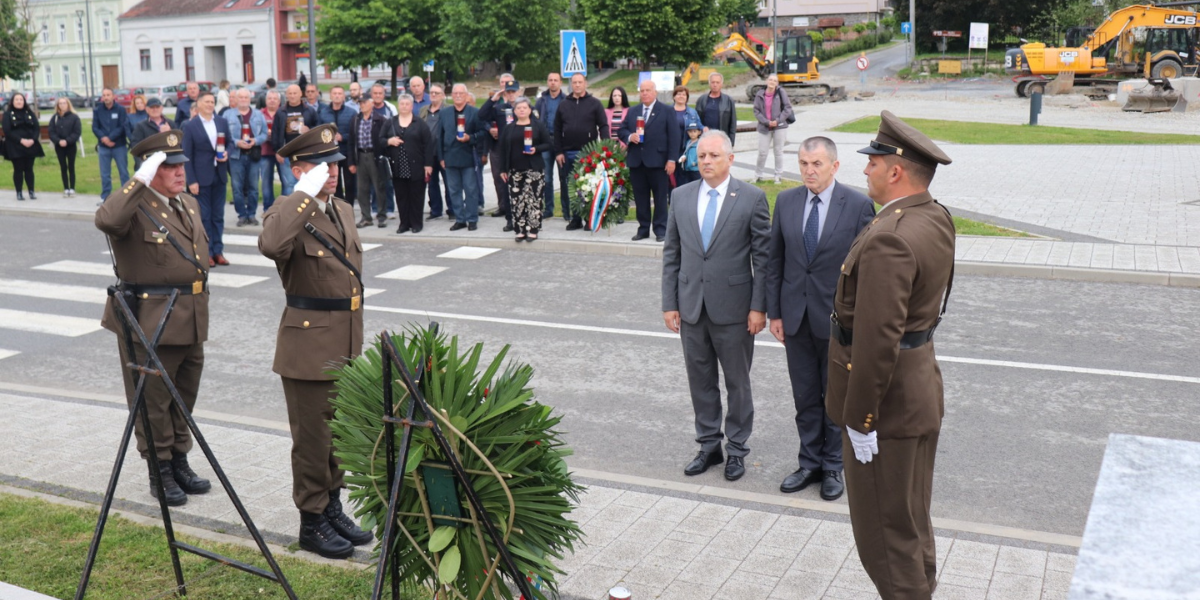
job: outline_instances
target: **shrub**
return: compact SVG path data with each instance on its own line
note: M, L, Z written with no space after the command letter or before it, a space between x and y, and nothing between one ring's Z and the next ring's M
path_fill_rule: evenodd
M830 41L838 39L839 33L837 29L831 28L827 28L822 33L825 40Z
M898 22L895 17L887 16L882 19L881 22L882 26L887 29L896 29Z
M869 34L863 35L853 40L842 42L831 48L826 49L822 48L816 50L816 57L822 62L841 56L848 54L862 52L876 47L881 44L891 40L891 32L886 30L879 34Z
M889 42L893 39L894 35L894 31L890 28L886 28L879 31L876 35L878 39L878 44L884 44Z
M860 34L864 33L867 29L866 24L860 22L854 25L853 29L856 33Z
M812 40L814 44L818 47L823 43L824 39L823 35L820 31L812 30L807 32L807 34Z
M878 27L877 23L873 21L870 21L865 23L866 30L867 29L872 31L876 31Z

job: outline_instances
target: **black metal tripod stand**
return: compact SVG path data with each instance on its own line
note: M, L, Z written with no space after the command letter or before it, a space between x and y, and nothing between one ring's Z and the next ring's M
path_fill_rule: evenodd
M536 597L531 593L527 580L517 568L503 537L492 522L489 514L475 492L468 474L454 452L421 392L418 383L432 357L422 356L414 374L410 373L393 341L391 334L385 330L380 335L382 346L382 373L384 408L385 449L387 460L387 484L390 492L384 530L380 543L380 555L371 600L381 600L385 572L390 574L392 600L400 600L399 565L391 555L396 531L400 497L404 487L404 472L408 459L413 427L429 429L448 462L453 476L461 486L486 533L496 548L510 576L525 600L532 600ZM393 385L393 368L412 399L403 418L394 416ZM399 448L394 445L396 424L403 425L404 431ZM430 325L430 332L436 336L439 325L435 322ZM419 409L422 420L414 421L414 414Z
M110 287L109 292L115 303L122 326L125 346L130 362L125 365L138 376L134 396L113 468L101 506L100 513L74 600L82 600L85 596L101 539L112 504L137 415L142 419L143 430L150 447L148 453L151 473L159 473L159 463L153 444L153 434L144 395L147 376L159 377L172 397L175 406L185 419L196 443L201 449L269 566L270 571L176 540L162 482L161 476L153 477L177 585L176 594L185 597L187 592L179 557L179 550L185 551L278 583L291 600L296 600L296 596L251 518L248 514L191 415L157 354L157 348L179 295L178 289L171 292L163 314L158 323L152 340L148 340L122 292ZM146 355L144 364L137 364L134 341L135 337L145 350Z

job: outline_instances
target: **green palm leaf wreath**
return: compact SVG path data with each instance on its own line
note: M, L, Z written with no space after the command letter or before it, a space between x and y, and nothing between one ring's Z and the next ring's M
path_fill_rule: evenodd
M426 374L416 383L471 480L471 485L502 536L519 569L532 583L533 595L543 599L557 593L557 575L563 572L552 564L582 536L580 528L566 516L577 505L582 487L574 483L563 458L571 453L555 429L561 419L547 406L536 402L530 383L534 371L528 364L503 363L510 347L505 346L481 372L482 343L460 352L457 338L414 325L406 335L391 336L410 373L425 359ZM429 429L414 427L398 514L399 534L391 551L400 568L400 580L438 587L439 597L472 600L513 598L513 591L499 579L509 576L498 563L498 550L478 525L478 519ZM364 527L372 528L381 539L387 510L387 482L383 414L382 350L380 340L337 372L334 420L330 421L336 451ZM411 400L403 385L392 382L397 414L404 415ZM395 428L397 448L404 428Z

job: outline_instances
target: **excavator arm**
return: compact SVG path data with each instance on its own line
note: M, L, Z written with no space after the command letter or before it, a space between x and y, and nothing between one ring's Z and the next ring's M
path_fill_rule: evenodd
M1093 51L1118 39L1127 31L1141 27L1164 28L1193 28L1197 26L1197 12L1171 9L1147 5L1135 5L1112 12L1106 19L1086 40L1081 49L1087 51Z
M771 63L758 53L750 42L739 33L732 33L727 39L715 46L712 53L714 57L727 52L737 52L760 78L766 78L771 72ZM691 63L683 73L680 79L680 85L688 85L689 81L698 73L700 67L699 63Z

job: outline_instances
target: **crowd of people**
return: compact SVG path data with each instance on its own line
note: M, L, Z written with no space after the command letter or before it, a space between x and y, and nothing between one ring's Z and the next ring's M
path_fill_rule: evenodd
M364 88L358 81L330 88L327 102L315 84L301 82L279 91L271 78L257 106L248 88L233 89L223 80L215 92L202 92L197 82L188 82L173 119L165 118L161 100L135 95L128 109L117 104L112 89L104 89L91 121L100 168L101 203L113 192L115 166L121 186L129 180L128 149L155 133L179 129L186 142L205 136L217 162L189 170L188 186L213 198L203 197L215 266L227 264L220 251L225 195L231 187L238 227L260 224L260 216L273 206L277 177L284 195L290 195L296 183L289 162L275 151L320 124L334 124L340 153L338 195L358 207L357 227L387 227L390 218L398 217L397 234L422 232L426 220L451 218L450 229L474 231L483 212L484 171L489 162L498 208L491 216L505 218L504 232L513 232L516 240L533 241L556 214L556 203L568 230L583 229L583 219L570 207L569 178L580 150L592 140L613 138L627 148L638 223L635 241L651 237L663 242L670 190L701 178L696 154L699 135L710 130L722 131L734 142L737 134L736 106L718 72L708 76L709 90L694 100L684 85L673 88L671 105L659 102L654 82L643 81L633 102L622 86L610 89L606 104L589 93L586 76L570 76L568 90L558 72L547 75L545 90L533 100L521 97L521 86L510 73L499 76L499 87L480 107L463 83L450 88L412 76L406 89L390 103L383 84ZM4 114L5 154L13 164L18 200L35 199L33 161L42 154L36 113L18 93ZM756 176L761 181L768 151L775 150L775 182L780 182L786 130L795 117L785 92L773 75L753 103L760 143ZM64 197L74 197L81 125L68 100L60 99L50 122L50 136L60 167ZM198 106L204 96L212 96L216 121ZM203 114L203 127L188 129L185 125ZM204 144L184 144L199 151Z

